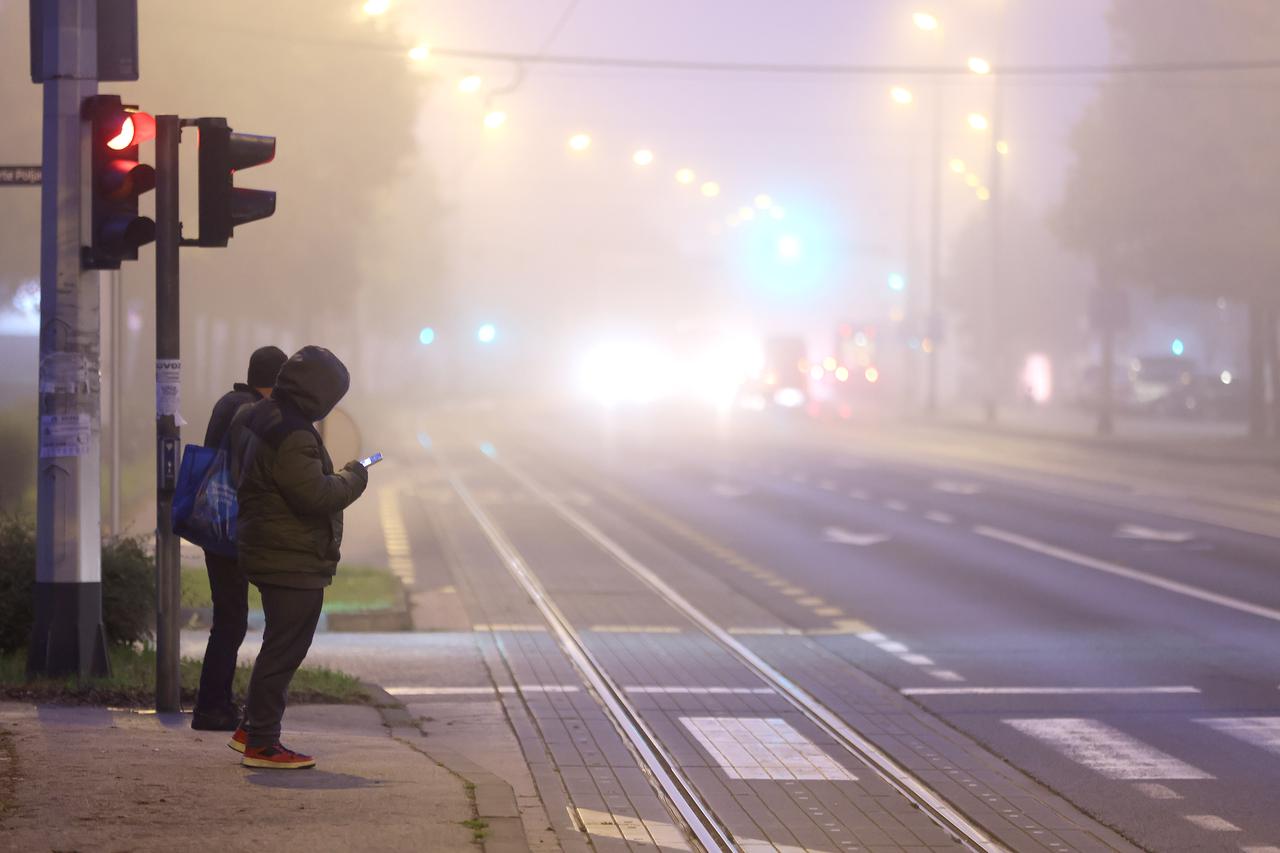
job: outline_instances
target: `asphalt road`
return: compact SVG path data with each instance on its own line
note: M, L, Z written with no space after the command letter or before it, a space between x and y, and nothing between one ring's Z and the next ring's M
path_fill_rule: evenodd
M1117 471L1107 470L1106 488L1089 489L1090 473L1009 477L995 465L954 467L847 435L737 425L730 431L656 421L593 423L547 417L519 420L488 415L471 419L423 417L411 442L391 449L394 507L381 497L384 530L416 592L454 632L352 640L322 637L312 655L392 685L414 714L483 729L490 763L507 765L519 796L539 799L562 849L578 849L584 831L596 849L682 849L671 802L654 788L652 771L600 697L611 689L743 850L956 849L957 840L922 808L919 793L888 781L888 766L1008 849L1280 850L1280 594L1277 539L1200 521L1175 474L1166 487L1115 490ZM457 728L459 750L476 749Z
M757 433L724 438L649 425L644 429L500 431L488 435L493 449L571 498L629 548L656 537L686 564L718 576L770 618L767 625L806 633L812 643L897 691L1138 844L1154 850L1280 850L1280 582L1280 540L1064 494L1049 481L1037 486L849 451L838 453ZM649 561L677 587L697 584L671 557L651 552ZM530 552L553 547L535 531L526 535ZM741 616L726 604L722 625ZM542 562L574 562L544 553Z

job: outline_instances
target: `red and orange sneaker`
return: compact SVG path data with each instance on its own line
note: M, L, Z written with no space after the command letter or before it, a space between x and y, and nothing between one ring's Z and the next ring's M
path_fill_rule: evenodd
M302 769L314 767L316 763L312 757L290 750L278 742L273 745L266 747L256 747L247 745L241 762L243 766L259 768L284 769Z
M235 730L227 745L234 750L242 754L246 751L248 740L248 735L242 724L235 729Z

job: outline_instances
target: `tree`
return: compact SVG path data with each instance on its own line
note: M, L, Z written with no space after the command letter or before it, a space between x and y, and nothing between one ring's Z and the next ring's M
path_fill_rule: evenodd
M1280 76L1276 70L1196 70L1193 64L1275 59L1274 46L1280 42L1280 6L1268 0L1226 0L1222 2L1170 4L1161 0L1114 0L1109 19L1115 61L1154 68L1111 75L1100 85L1098 95L1073 132L1072 144L1076 157L1053 225L1065 245L1089 256L1107 281L1208 298L1225 297L1248 304L1251 315L1251 434L1265 433L1265 358L1275 334L1275 315L1280 267L1280 165L1280 102L1270 95Z

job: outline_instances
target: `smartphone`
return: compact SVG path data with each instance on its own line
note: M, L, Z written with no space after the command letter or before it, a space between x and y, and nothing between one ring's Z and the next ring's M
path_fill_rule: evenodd
M377 452L370 456L358 461L366 468L370 467L382 460L384 454Z

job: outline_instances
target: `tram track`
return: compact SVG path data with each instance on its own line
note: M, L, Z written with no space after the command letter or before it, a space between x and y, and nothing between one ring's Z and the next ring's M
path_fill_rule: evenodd
M611 537L533 477L495 453L485 453L489 461L567 525L640 582L840 746L861 765L868 768L961 845L975 851L1001 851L1006 849L944 798L847 723L842 718L730 634ZM435 456L448 481L508 571L535 604L562 649L574 665L691 841L704 850L741 850L731 834L619 686L591 652L514 544L469 490L465 481L441 454Z

